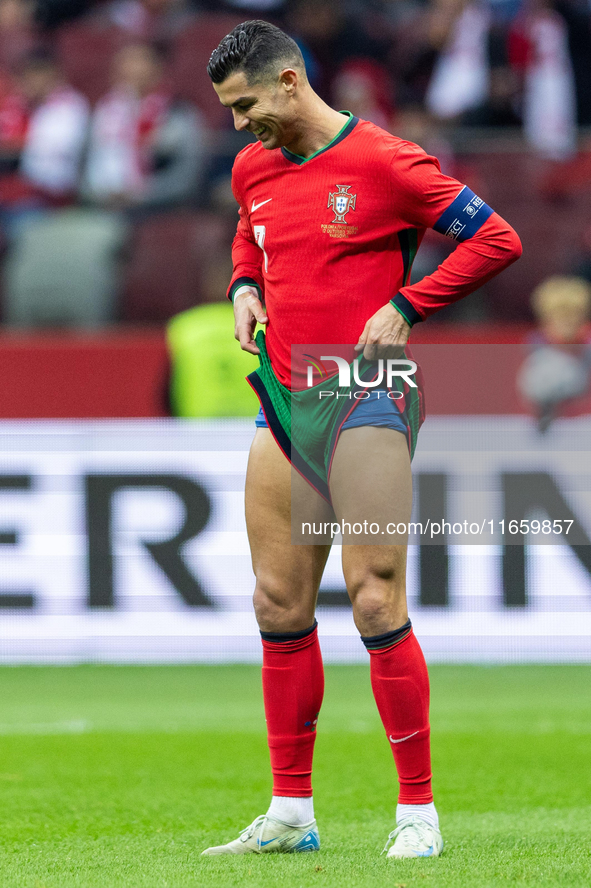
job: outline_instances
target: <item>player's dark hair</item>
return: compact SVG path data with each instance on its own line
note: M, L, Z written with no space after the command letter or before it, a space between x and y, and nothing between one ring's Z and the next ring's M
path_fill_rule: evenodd
M207 68L208 74L214 84L221 83L230 75L237 71L243 71L249 82L259 81L270 75L277 73L283 68L289 66L300 69L305 75L305 66L301 51L293 39L276 26L262 20L254 20L241 23L225 36L211 55Z

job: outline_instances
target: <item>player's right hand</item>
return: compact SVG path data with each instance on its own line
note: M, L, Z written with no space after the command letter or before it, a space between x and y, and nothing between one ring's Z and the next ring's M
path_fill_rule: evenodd
M240 290L234 299L235 337L240 343L242 349L253 354L258 355L260 351L253 338L257 322L263 324L268 323L268 318L259 298L258 291L253 286Z

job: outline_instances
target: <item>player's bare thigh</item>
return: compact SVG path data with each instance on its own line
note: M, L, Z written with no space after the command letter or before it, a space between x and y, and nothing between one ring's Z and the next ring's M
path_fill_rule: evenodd
M333 512L323 499L293 470L268 429L257 429L249 457L245 492L247 528L256 582L254 602L258 622L261 630L278 632L303 630L313 624L318 588L330 549L330 545L292 545L292 494L312 520L334 521Z
M387 526L404 524L406 528L411 517L412 499L412 477L407 443L404 434L391 429L368 426L350 429L341 433L334 456L330 480L331 495L337 520L351 523L351 532L344 533L342 555L346 585L353 604L355 622L362 635L377 635L399 627L408 619L406 599L406 571L407 533L392 535L387 532ZM354 524L368 527L367 533L355 534L352 529Z

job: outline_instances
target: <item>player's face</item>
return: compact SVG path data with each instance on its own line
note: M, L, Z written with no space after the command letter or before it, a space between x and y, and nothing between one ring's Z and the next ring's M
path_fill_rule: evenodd
M294 115L292 102L293 90L292 78L283 76L290 73L297 77L296 72L283 72L276 82L249 83L243 72L235 72L219 84L214 84L214 88L222 104L232 110L235 128L240 131L252 132L265 148L272 149L289 144L294 134Z

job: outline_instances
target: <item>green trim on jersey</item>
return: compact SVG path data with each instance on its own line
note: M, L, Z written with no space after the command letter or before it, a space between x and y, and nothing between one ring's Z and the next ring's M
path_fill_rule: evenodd
M402 286L407 286L410 282L412 267L414 261L418 250L418 232L416 228L407 228L398 232L398 237L403 264L403 279Z
M412 327L413 325L411 322L399 306L395 303L393 299L389 300L389 304L393 306L401 315L409 326Z
M286 159L290 160L301 166L328 149L341 138L344 132L354 119L352 112L348 111L341 111L340 113L347 116L347 120L343 126L331 141L324 146L316 151L308 157L304 157L295 153L284 147L281 150Z
M259 298L262 303L262 291L260 285L253 280L248 283L243 280L239 279L233 284L229 294L230 301L234 304L234 300L237 290L243 287L249 286L255 288L258 292Z
M342 425L360 402L354 395L367 389L354 382L349 389L339 387L339 375L324 380L312 387L293 392L279 381L274 372L266 349L265 336L262 330L256 334L256 343L260 350L258 369L249 375L248 380L259 396L268 425L279 445L289 460L324 498L330 502L328 479L332 460ZM407 427L407 440L412 460L421 422L419 389L406 386L401 416ZM359 357L359 379L370 383L377 375L377 364ZM333 396L319 399L319 391L333 391Z
M402 286L407 286L410 282L412 266L418 250L418 232L416 228L407 228L398 232L398 237L403 265L403 279ZM402 316L412 328L413 324L408 315L396 301L396 296L390 299L390 303Z

